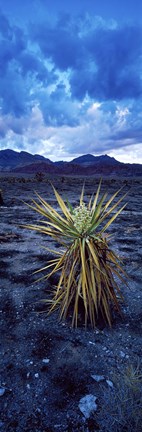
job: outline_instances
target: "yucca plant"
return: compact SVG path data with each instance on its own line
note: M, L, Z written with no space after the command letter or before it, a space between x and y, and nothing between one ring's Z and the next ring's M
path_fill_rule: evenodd
M65 202L54 187L52 186L56 199L61 211L59 213L39 195L37 193L38 202L33 199L32 204L28 206L39 213L44 219L35 224L25 226L51 237L61 245L61 249L57 251L49 249L57 257L50 260L45 267L37 271L47 271L43 278L47 279L58 271L59 277L58 284L52 288L52 298L44 300L48 303L48 309L49 313L58 308L60 313L60 318L66 318L67 314L72 313L72 325L77 327L80 308L80 304L84 314L84 321L86 326L89 321L94 328L100 314L111 327L112 304L120 313L120 299L123 299L121 292L117 283L118 278L124 282L124 272L119 258L109 247L109 240L110 235L105 232L108 228L125 207L125 204L115 212L116 207L120 204L125 195L123 195L117 202L113 202L120 190L107 200L107 195L105 192L100 199L101 180L96 193L89 201L87 205L84 201L84 186L82 189L79 205L73 208L69 202Z

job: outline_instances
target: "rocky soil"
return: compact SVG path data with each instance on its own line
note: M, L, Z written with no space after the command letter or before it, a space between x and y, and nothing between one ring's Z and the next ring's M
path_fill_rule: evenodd
M70 317L64 322L58 322L58 313L48 316L43 312L44 306L41 302L47 295L47 290L52 288L55 282L53 277L48 282L43 280L35 282L37 277L32 273L37 269L46 265L49 257L43 246L57 248L59 244L54 244L43 235L20 227L21 224L33 223L39 216L26 206L23 201L30 202L35 190L50 203L56 207L56 202L48 178L44 177L41 182L38 178L9 178L0 177L0 183L4 204L0 208L0 245L1 327L2 332L0 397L2 405L0 428L2 432L59 432L124 431L141 431L142 414L140 410L140 400L142 396L140 391L141 343L142 255L142 179L104 179L101 191L108 190L109 194L114 193L119 187L124 186L124 191L128 191L127 206L112 226L112 244L118 254L123 258L124 266L129 277L128 285L120 284L125 301L122 307L122 317L114 316L112 328L104 327L101 322L95 330L89 328L85 329L81 320L78 329L72 328ZM68 197L73 204L77 204L82 185L83 179L78 177L66 178L52 178L54 185L64 197ZM85 190L86 199L96 190L99 179L87 178Z

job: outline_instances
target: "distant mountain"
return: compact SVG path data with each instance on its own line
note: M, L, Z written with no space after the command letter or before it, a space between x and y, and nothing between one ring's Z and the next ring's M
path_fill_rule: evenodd
M90 154L85 154L87 155L83 155L72 160L71 163L73 163L85 166L87 167L88 166L96 164L103 165L105 164L110 165L117 165L122 163L120 162L119 162L114 158L107 155L95 156L94 156Z
M94 156L90 154L83 155L69 162L63 161L53 162L49 159L39 155L35 154L35 155L22 151L19 153L9 149L7 150L0 150L0 172L19 173L28 174L33 174L38 172L51 175L73 175L90 176L94 175L101 176L113 176L111 177L119 176L124 177L131 176L142 176L142 165L138 164L128 164L122 163L113 158L106 155Z
M52 164L52 162L48 159L47 159L40 155L34 154L36 155L33 155L27 152L21 151L20 153L9 149L5 150L1 150L0 153L0 170L5 170L10 171L15 168L20 167L33 163L44 161L49 162L47 163Z

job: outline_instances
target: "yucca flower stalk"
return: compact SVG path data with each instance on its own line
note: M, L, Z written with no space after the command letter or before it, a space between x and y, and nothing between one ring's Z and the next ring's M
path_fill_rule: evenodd
M94 328L100 314L106 323L111 327L111 316L112 304L120 313L120 299L123 299L122 295L117 282L118 278L125 283L124 277L125 273L120 259L111 249L109 245L110 237L106 232L109 227L116 218L123 210L126 204L115 211L125 196L124 194L118 201L113 202L121 189L120 189L110 198L106 201L107 195L105 192L100 199L101 180L96 193L89 201L87 205L84 201L84 186L82 189L79 205L74 209L68 201L67 205L55 188L52 186L58 204L62 212L58 212L39 195L37 193L38 202L32 199L32 204L27 205L45 218L38 223L25 226L51 237L61 245L61 249L57 251L46 248L58 256L49 261L45 267L35 272L44 271L47 273L41 278L47 279L58 271L59 277L57 286L51 287L52 295L52 299L45 299L48 305L48 312L50 313L59 308L59 317L65 319L72 310L72 325L77 327L80 308L82 304L85 326L89 321Z

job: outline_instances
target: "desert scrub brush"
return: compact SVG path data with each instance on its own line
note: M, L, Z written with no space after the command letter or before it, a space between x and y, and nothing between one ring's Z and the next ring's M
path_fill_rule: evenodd
M44 278L47 279L52 275L59 271L59 278L57 286L53 288L52 299L47 298L46 301L49 307L49 313L53 312L55 309L59 309L60 318L66 318L72 309L72 325L78 326L78 321L80 306L82 303L85 326L89 321L94 328L100 314L111 327L111 310L112 304L120 313L120 299L123 299L117 280L119 279L125 283L125 273L122 267L122 263L120 259L110 247L110 236L107 232L108 228L123 210L126 204L117 209L126 194L121 197L117 202L115 199L121 189L116 192L107 200L107 192L100 197L101 180L96 193L89 201L87 205L84 201L84 186L82 190L80 197L79 205L73 208L69 202L65 202L55 188L52 186L58 204L60 208L60 212L57 211L37 193L38 201L32 200L32 204L27 204L31 209L39 213L44 219L36 224L27 224L26 228L32 229L51 237L53 240L58 242L61 247L57 252L50 249L56 256L42 269L37 271L46 271Z

